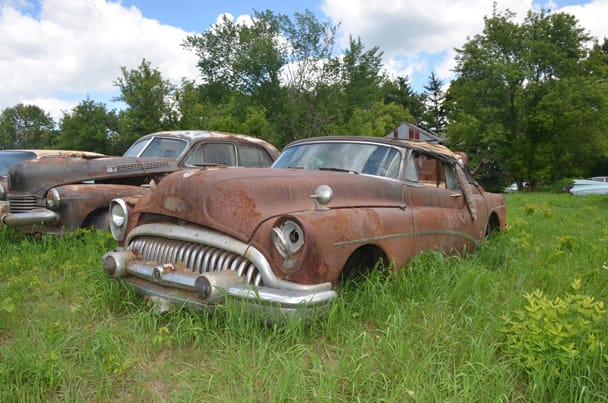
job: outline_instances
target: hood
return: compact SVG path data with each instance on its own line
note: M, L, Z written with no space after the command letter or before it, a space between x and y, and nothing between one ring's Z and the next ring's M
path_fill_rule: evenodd
M186 170L174 173L163 179L154 192L142 197L135 207L135 213L153 213L177 218L229 234L238 239L249 240L257 227L269 218L302 211L314 210L315 205L310 197L319 185L329 185L333 191L333 200L326 206L332 209L347 207L398 207L402 205L403 183L390 179L340 172L269 168L236 168L217 168L206 170Z
M48 157L44 159L23 161L14 164L9 171L10 191L25 192L40 195L44 195L50 188L61 185L81 183L87 181L101 181L108 182L116 179L134 177L173 171L177 170L177 164L174 159L140 158L122 157L87 158L69 157Z

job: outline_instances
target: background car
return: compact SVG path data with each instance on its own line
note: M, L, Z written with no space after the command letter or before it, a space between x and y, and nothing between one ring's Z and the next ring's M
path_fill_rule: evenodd
M82 227L92 226L102 229L109 229L108 218L108 206L111 200L117 197L127 197L136 198L149 191L168 173L187 167L199 168L218 165L257 167L270 166L279 152L273 145L253 137L237 134L209 131L173 131L148 134L137 140L122 157L94 157L84 156L80 158L59 156L16 163L9 170L7 195L10 212L1 216L2 223L32 233L43 231L57 233Z
M570 194L577 195L582 195L597 194L602 195L608 193L608 177L604 176L600 176L598 177L593 177L586 179L577 179L573 180L573 185L569 189Z
M448 253L464 253L475 248L484 237L506 225L505 195L488 193L472 178L461 158L445 147L422 142L370 137L322 137L297 141L287 146L271 168L186 170L168 175L152 193L144 195L134 206L122 198L111 202L111 232L121 247L104 255L104 268L110 276L127 282L139 293L159 302L162 310L173 305L212 309L228 297L269 314L313 316L326 308L336 295L335 289L340 279L372 268L380 262L385 267L403 268L415 256L423 251L436 250Z
M59 156L64 157L100 157L105 155L97 153L84 151L62 150L31 149L17 149L13 150L0 150L0 216L9 212L9 205L6 200L7 192L7 177L10 167L17 162L37 159L45 157Z

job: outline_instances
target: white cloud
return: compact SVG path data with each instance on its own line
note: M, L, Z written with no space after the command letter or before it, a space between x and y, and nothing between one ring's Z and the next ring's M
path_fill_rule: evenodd
M454 48L459 48L470 38L482 32L484 25L484 17L493 15L493 2L485 0L470 0L466 1L438 0L431 1L407 0L390 1L380 0L322 0L321 8L334 24L341 23L340 27L344 34L341 38L341 46L345 47L348 36L359 37L368 49L378 45L383 52L385 68L392 74L406 75L411 78L416 75L428 76L434 71L442 81L449 81L453 76L452 70L455 65L455 55ZM558 10L554 0L543 0L536 2L529 0L497 0L497 11L509 10L516 13L517 21L522 21L529 10L549 9L553 11L566 11L578 17L581 26L591 31L593 35L608 36L608 27L600 16L608 16L608 0L596 0L581 6L566 7ZM420 87L426 83L418 83Z
M0 110L18 103L34 103L58 119L62 115L59 111L69 109L90 94L107 94L108 99L118 94L113 82L120 76L120 66L130 69L137 68L143 58L160 70L164 78L177 83L184 77L191 79L197 78L195 53L182 48L181 44L188 33L180 29L161 24L157 21L143 17L137 7L126 8L119 3L102 0L42 0L39 15L31 16L32 7L22 1L13 0L0 5L0 72L3 88L0 92ZM74 102L64 101L72 98Z
M559 10L576 16L580 25L590 32L601 44L605 38L608 38L608 25L606 21L606 16L608 16L608 0L595 0L585 4L574 6L568 6Z

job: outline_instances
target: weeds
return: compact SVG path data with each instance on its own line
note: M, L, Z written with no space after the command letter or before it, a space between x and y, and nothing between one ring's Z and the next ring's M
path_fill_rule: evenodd
M418 256L409 267L398 270L372 271L369 275L344 282L338 290L338 297L324 318L309 324L296 320L268 326L233 302L219 307L212 313L182 309L161 314L148 308L143 300L118 281L110 281L102 268L101 255L116 246L107 233L81 230L60 238L50 236L35 240L4 229L0 230L0 401L7 401L303 401L604 401L608 400L606 363L608 336L607 314L601 304L608 300L608 198L524 193L508 195L509 227L481 244L476 252L459 258L430 252Z

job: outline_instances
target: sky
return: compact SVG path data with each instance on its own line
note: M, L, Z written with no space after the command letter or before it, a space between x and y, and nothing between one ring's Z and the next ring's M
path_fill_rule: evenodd
M240 0L0 0L0 111L20 103L38 105L57 121L85 98L104 103L110 109L120 109L122 104L112 101L120 93L114 82L121 76L121 68L136 69L144 58L169 81L179 84L183 78L198 80L197 55L181 46L186 36L205 32L224 15L235 21L247 20L253 11L270 10L293 18L295 13L311 10L320 21L340 26L337 49L341 50L347 47L349 36L360 38L367 50L377 45L383 53L384 68L388 73L408 77L415 92L422 92L432 71L446 84L453 78L455 49L483 30L483 18L492 14L492 0ZM528 10L564 11L575 16L586 31L601 41L608 36L608 0L495 0L499 11L508 9L516 13L518 20L523 20Z

